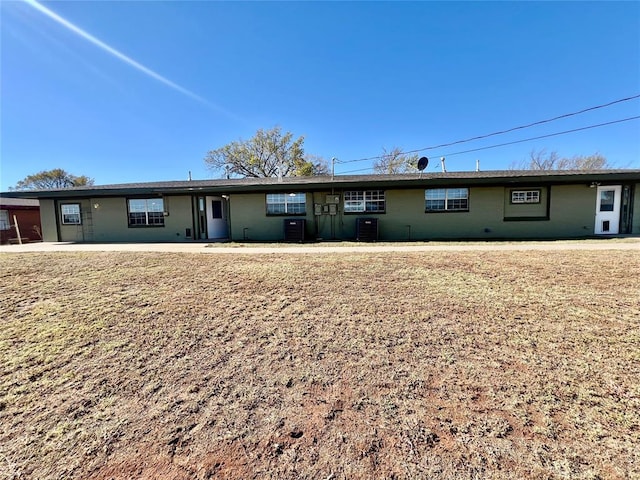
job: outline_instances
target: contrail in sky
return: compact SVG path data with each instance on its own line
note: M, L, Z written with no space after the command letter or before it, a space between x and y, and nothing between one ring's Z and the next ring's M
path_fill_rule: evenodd
M34 0L25 0L26 3L78 35L133 67L158 81L191 98L214 108L225 113L221 108L214 105L203 98L173 82L115 49L63 18Z

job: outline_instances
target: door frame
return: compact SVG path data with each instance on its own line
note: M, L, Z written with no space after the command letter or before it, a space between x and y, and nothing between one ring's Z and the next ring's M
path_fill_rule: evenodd
M597 187L594 234L599 235L615 235L619 234L620 228L621 204L622 185L606 185ZM613 191L614 194L612 210L601 211L602 193L606 191Z
M206 225L205 230L208 240L215 240L219 241L224 240L228 240L230 236L229 205L228 196L220 194L218 195L208 195L204 196L205 202L205 211ZM214 228L214 223L220 224L224 223L224 235L220 236L211 235ZM221 217L213 217L213 202L220 202L220 213Z

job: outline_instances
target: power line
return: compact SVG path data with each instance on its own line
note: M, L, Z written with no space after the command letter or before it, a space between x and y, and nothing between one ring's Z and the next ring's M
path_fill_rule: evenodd
M610 106L616 104L640 98L640 94L627 97L603 104L587 108L574 112L561 115L551 118L495 132L452 142L418 149L401 152L403 154L417 153L423 151L446 147L482 139L519 130L573 116ZM385 155L371 157L351 160L342 161L337 159L336 163L351 163L370 160L383 159Z
M576 132L600 127L640 119L640 116L635 116L626 118L579 128L534 137L483 147L457 152L445 154L443 156L448 157L490 149L510 145L516 144L539 139L552 137ZM339 174L352 173L362 171L372 170L372 168L363 168L365 169L350 170Z
M447 154L447 156L451 156L494 148L520 143L528 141L551 137L599 127L620 123L633 120L640 119L640 116L635 116L599 124L568 130L561 132L553 133L510 142L484 147L464 151Z

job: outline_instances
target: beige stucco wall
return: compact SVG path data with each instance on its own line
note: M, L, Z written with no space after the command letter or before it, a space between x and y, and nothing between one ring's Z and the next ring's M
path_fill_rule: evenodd
M75 199L71 200L57 201L57 210L59 226L59 240L65 242L78 242L91 241L91 208L90 199ZM80 204L81 224L77 225L70 225L62 224L61 206L67 204Z
M565 186L554 186L551 190L551 206L549 227L552 233L557 232L557 237L570 237L589 236L594 234L596 208L597 188L590 188L585 185L567 185Z
M473 239L518 238L575 238L593 235L597 189L582 185L557 185L549 187L533 185L529 188L541 188L542 200L539 205L512 205L509 201L511 187L471 187L469 193L469 212L453 212L425 213L424 188L406 190L392 189L386 190L386 212L382 214L344 214L343 209L343 191L332 192L339 195L338 215L314 215L314 204L327 205L325 196L332 191L306 193L306 215L267 216L265 193L231 194L229 201L231 240L280 241L284 240L284 220L288 218L306 219L306 238L353 240L356 235L356 222L359 217L377 218L379 222L379 240L419 240L465 238ZM186 236L186 229L193 229L192 200L188 195L164 197L167 214L164 227L128 227L126 198L102 198L65 201L41 200L42 229L45 241L121 241L142 242L165 241L191 241ZM81 226L59 226L60 238L57 237L56 219L60 222L59 208L62 203L80 203L83 221ZM634 200L633 233L640 234L640 183L636 188ZM530 220L504 221L514 217L546 217L547 201L549 202L549 220Z
M548 193L548 188L539 186L535 187L504 188L504 218L516 217L518 218L527 217L546 217L547 213ZM540 202L536 204L526 204L528 203L515 204L511 203L511 193L514 191L526 191L528 190L538 190L540 193Z
M93 231L93 241L120 241L143 242L166 241L177 242L191 240L186 238L186 229L191 228L193 233L193 226L191 202L191 196L164 196L164 208L167 213L164 226L160 227L128 227L127 198L108 198L92 199Z
M164 201L164 210L169 213L165 217L165 225L160 227L128 227L127 199L123 197L111 198L98 198L63 200L56 201L48 200L40 202L46 206L41 207L43 221L43 231L46 241L82 241L108 242L112 241L127 242L145 242L166 241L177 242L191 240L186 238L186 228L193 229L191 202L191 196L165 196ZM82 225L61 225L60 206L66 203L80 203ZM60 238L57 238L55 219L57 218Z
M356 213L348 214L343 212L343 192L334 192L340 195L339 212L337 216L323 215L315 217L313 213L313 203L324 203L328 192L307 193L307 216L291 218L305 218L307 222L307 238L338 239L355 239L357 218L378 218L379 240L417 240L463 238L483 239L506 238L563 238L592 236L595 213L596 191L584 185L553 186L548 188L532 185L531 188L541 188L542 203L534 206L522 205L522 213L513 205L507 206L510 188L504 187L470 187L468 212L449 212L425 213L424 189L399 190L386 190L386 212L379 214ZM266 215L265 194L237 194L231 196L230 210L232 239L236 241L251 240L279 241L283 239L283 219L288 217ZM532 217L546 217L547 201L551 202L549 220L531 220L505 221L505 216Z
M469 212L447 212L425 213L424 189L402 190L386 190L386 214L340 214L337 220L339 237L347 239L355 238L357 217L379 218L379 240L420 240L462 238L486 239L511 237L522 238L580 237L593 234L593 221L595 213L595 194L594 190L581 186L554 186L549 190L543 188L543 202L535 209L527 209L527 213L515 214L516 209L508 208L510 216L546 216L546 207L547 195L550 195L550 219L546 221L535 220L503 221L507 213L505 206L505 199L509 194L509 188L501 187L472 187L469 192Z
M254 194L234 194L230 196L229 204L230 214L230 236L233 241L257 240L264 241L282 241L284 237L284 220L288 218L306 219L306 238L315 240L312 194L306 194L306 215L282 215L266 216L266 196L263 192Z

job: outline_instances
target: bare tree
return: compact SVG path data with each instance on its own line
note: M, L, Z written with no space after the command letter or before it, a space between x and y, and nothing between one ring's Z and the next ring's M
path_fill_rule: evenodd
M380 174L395 174L416 172L417 170L418 155L408 155L402 152L402 148L395 147L388 151L383 146L383 155L374 161L373 168L375 173Z
M547 153L545 149L540 150L532 150L528 160L512 163L509 169L516 170L589 170L608 169L613 168L605 157L598 153L585 156L581 155L577 155L570 158L566 157L561 157L554 151Z

